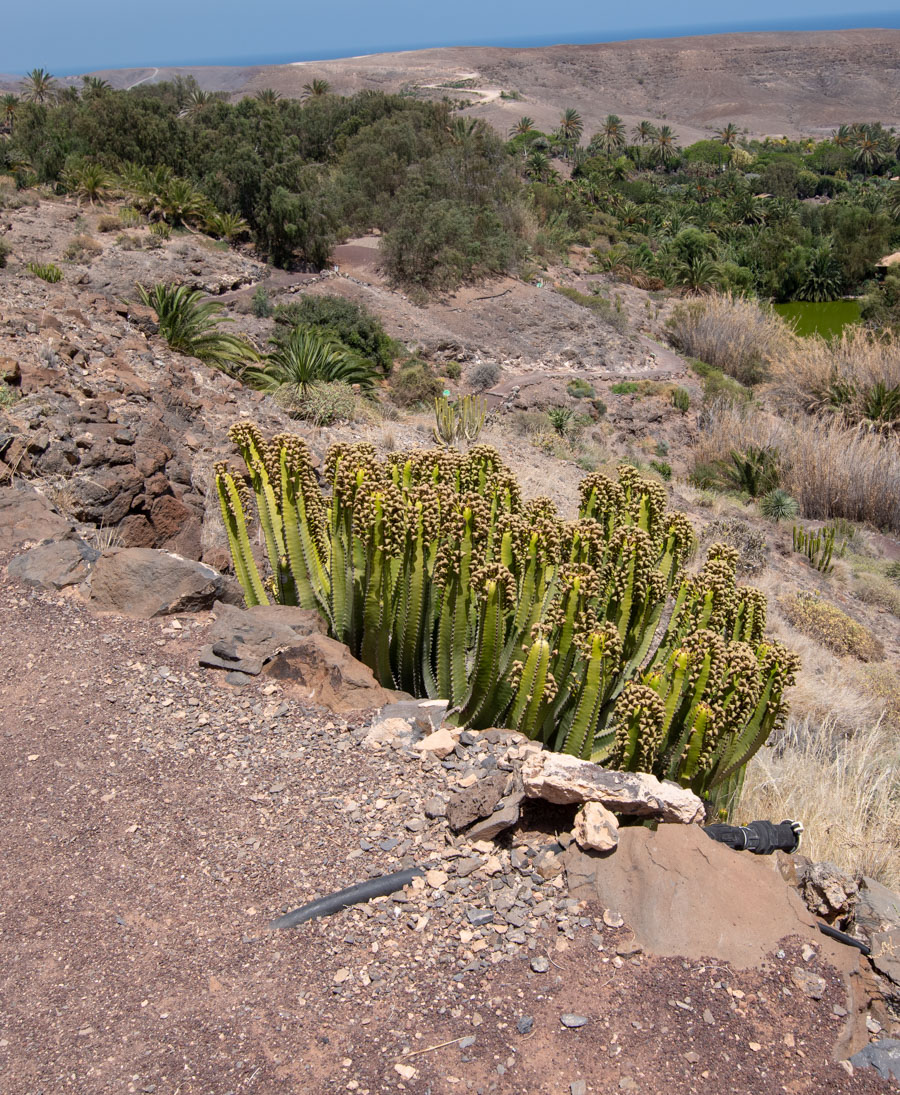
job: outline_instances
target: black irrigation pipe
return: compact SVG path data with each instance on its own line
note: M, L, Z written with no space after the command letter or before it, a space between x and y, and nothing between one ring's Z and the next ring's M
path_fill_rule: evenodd
M414 867L387 875L374 878L313 901L272 921L268 926L270 930L294 927L313 919L334 914L355 904L393 893L401 889L415 878L424 875L422 868Z
M824 923L817 921L818 928L821 933L846 945L854 947L861 951L863 955L870 956L871 952L869 947L855 938Z

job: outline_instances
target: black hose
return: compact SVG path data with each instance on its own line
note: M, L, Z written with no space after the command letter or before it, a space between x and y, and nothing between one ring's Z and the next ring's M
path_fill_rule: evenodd
M272 921L268 926L270 930L293 927L313 919L334 914L352 905L390 894L400 890L415 878L424 875L422 868L414 867L387 875L374 878L313 901Z
M821 933L842 943L856 948L861 951L863 955L868 956L872 953L869 947L855 938L824 923L817 921L817 925Z

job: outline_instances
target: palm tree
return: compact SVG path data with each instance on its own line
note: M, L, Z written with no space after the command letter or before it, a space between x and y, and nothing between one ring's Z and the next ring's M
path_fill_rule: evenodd
M240 215L230 212L213 211L207 215L204 224L205 230L214 236L232 243L249 233L250 226Z
M633 130L633 136L636 142L645 145L653 140L656 134L656 128L649 120L642 120Z
M42 68L35 68L24 79L22 87L23 98L28 101L42 104L46 101L53 98L57 93L55 78Z
M599 142L608 158L623 149L626 143L626 137L625 124L619 116L614 114L609 114L601 124L601 129L599 135Z
M737 127L732 123L728 123L717 133L717 139L729 148L733 148L736 143L738 135Z
M183 107L179 113L179 117L194 117L217 97L213 93L196 87L191 90Z
M12 93L6 93L2 99L2 103L5 120L11 133L14 128L15 114L18 108L20 101L18 97Z
M543 181L548 177L550 170L550 159L545 153L539 150L533 150L527 158L525 168L526 173L530 178Z
M890 153L881 130L871 126L860 127L852 143L854 164L861 169L864 173L875 172L883 165Z
M842 278L841 267L833 252L831 239L828 239L813 250L807 269L805 280L799 291L799 299L815 302L825 302L839 299L842 291Z
M113 181L111 175L101 164L88 162L77 165L66 173L64 181L70 193L75 194L79 201L86 200L93 206L97 202L104 202L110 195L110 190Z
M837 148L848 147L852 142L853 136L852 127L843 123L832 135L832 142Z
M84 98L90 98L102 96L113 89L109 82L99 77L88 75L82 77L83 86L82 93Z
M252 386L271 393L287 388L290 393L299 396L305 395L310 385L318 383L343 382L349 384L358 384L363 388L372 388L374 373L372 365L318 328L311 325L297 325L285 341L271 341L274 348L261 366L245 369L243 379Z
M667 166L677 158L678 152L674 131L666 124L659 128L654 139L656 160L663 166Z
M315 79L304 85L303 89L304 93L302 97L303 99L323 97L329 93L331 89L330 84L326 79Z
M171 349L196 357L229 373L245 363L259 360L259 355L252 345L242 337L222 332L219 328L220 322L232 322L229 318L218 316L224 307L220 303L203 299L203 293L186 287L158 283L148 291L140 283L137 287L142 302L156 313L160 333L166 340Z
M573 108L567 108L564 112L559 124L559 132L562 139L568 148L578 143L583 132L583 121L578 111Z
M187 180L173 177L158 195L157 204L167 222L174 226L183 225L188 228L187 221L204 217L209 213L209 203L207 198Z
M528 116L522 116L509 131L509 136L513 137L527 134L535 130L534 120Z
M262 106L274 106L281 98L278 92L271 88L265 88L258 91L255 96Z

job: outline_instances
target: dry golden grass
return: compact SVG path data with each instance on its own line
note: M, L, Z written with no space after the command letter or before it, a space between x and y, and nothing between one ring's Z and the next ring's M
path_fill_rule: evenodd
M875 878L892 889L900 888L900 747L896 733L878 722L850 737L842 736L831 720L790 719L786 730L772 748L762 749L748 767L739 810L739 820L744 823L755 818L802 820L806 830L801 851L813 860L830 860L853 874L862 873Z
M877 339L864 329L853 327L843 333L841 339L830 342L817 337L794 339L771 361L768 391L777 407L784 411L812 414L839 409L849 423L869 422L877 408L870 403L873 391L879 384L888 390L900 387L900 340L888 336Z
M790 694L791 712L786 729L769 748L761 750L749 765L737 816L739 823L757 818L802 820L806 829L802 851L813 859L829 859L852 873L866 873L894 889L900 888L900 673L887 663L863 665L851 659L841 659L790 626L775 606L773 595L778 586L778 578L767 571L755 583L768 594L770 606L769 631L801 655L802 669Z
M752 385L766 378L771 363L789 350L798 340L788 326L770 309L754 301L728 294L714 294L677 307L667 323L670 339L677 348L687 355L717 367L743 384Z
M761 411L721 403L713 406L693 451L695 466L726 459L732 450L745 450L751 445L773 447L781 455L782 485L799 503L804 517L825 520L841 517L852 521L867 522L885 530L900 531L900 451L895 440L845 425L836 418L817 419L801 417L791 423Z

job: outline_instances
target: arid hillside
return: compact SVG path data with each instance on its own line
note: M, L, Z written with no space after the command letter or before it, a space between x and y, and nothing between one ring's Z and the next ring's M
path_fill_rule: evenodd
M459 47L382 54L280 66L121 69L99 73L118 89L192 74L206 90L225 90L238 97L269 86L289 97L301 96L304 84L315 78L327 79L336 93L347 94L366 88L388 91L406 90L427 97L448 95L472 103L468 111L504 131L525 112L542 128L554 127L563 108L578 108L590 132L610 110L620 114L629 125L643 118L678 126L683 144L702 138L713 128L731 122L755 135L819 135L844 122L878 119L888 126L900 123L900 29L870 29L842 31L734 34L534 48ZM15 78L0 76L0 87L15 86ZM501 98L501 93L518 92L521 98Z

